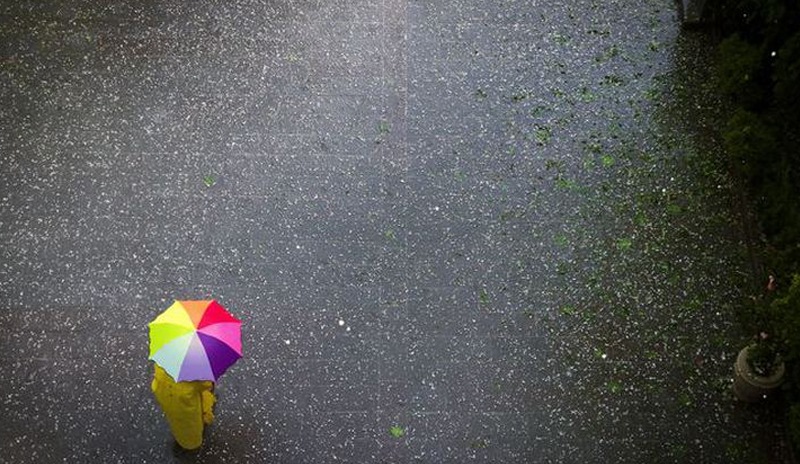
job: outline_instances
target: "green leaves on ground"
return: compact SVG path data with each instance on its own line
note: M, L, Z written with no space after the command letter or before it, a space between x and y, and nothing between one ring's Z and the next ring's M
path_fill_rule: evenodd
M403 437L407 434L404 428L400 426L396 425L395 425L391 427L390 426L389 432L391 436L398 439Z
M621 381L615 379L607 382L606 387L609 392L615 394L621 392L623 387Z
M621 238L617 240L616 245L617 250L622 251L628 250L632 247L633 243L631 239L627 238Z
M471 449L484 449L488 448L489 444L488 440L484 439L477 439L472 441L471 440L470 445L469 445Z
M384 120L380 120L378 124L377 130L378 134L375 139L375 144L380 144L384 141L386 137L390 132L390 127L388 122Z

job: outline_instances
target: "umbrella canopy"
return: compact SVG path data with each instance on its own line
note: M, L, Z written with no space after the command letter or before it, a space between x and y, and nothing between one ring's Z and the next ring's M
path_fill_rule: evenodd
M232 316L226 309L214 300L190 301L176 301L172 305L149 324L150 346L149 359L154 361L177 381L211 380L216 381L225 371L241 357L241 321Z

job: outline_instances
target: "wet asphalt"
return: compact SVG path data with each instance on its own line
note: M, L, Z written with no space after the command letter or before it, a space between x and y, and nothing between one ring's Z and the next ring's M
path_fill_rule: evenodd
M740 405L730 395L731 364L743 342L733 314L758 281L748 261L734 182L727 176L715 133L721 110L708 79L711 51L707 37L681 30L673 1L404 0L21 1L0 3L0 348L1 462L542 463L716 463L747 462L766 457L775 423L768 408ZM176 299L216 299L243 321L244 357L220 380L217 416L198 455L178 454L149 389L147 323Z

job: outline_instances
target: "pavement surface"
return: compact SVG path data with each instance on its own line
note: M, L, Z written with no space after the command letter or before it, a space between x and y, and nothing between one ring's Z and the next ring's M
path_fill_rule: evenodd
M733 314L758 279L748 266L734 192L715 142L719 106L707 82L710 50L705 38L681 32L674 1L406 0L57 0L0 2L0 369L0 462L148 462L395 463L776 462L766 454L776 426L769 406L738 405L729 394L733 360L743 342ZM216 299L242 320L245 356L220 380L217 416L198 455L176 452L167 426L149 391L147 323L176 299Z

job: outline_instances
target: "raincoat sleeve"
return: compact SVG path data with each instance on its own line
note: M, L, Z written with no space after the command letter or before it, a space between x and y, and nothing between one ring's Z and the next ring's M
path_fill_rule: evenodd
M213 391L213 386L209 386L208 388L204 388L201 393L202 409L202 415L204 424L208 425L212 423L214 419L214 415L213 411L216 400Z

